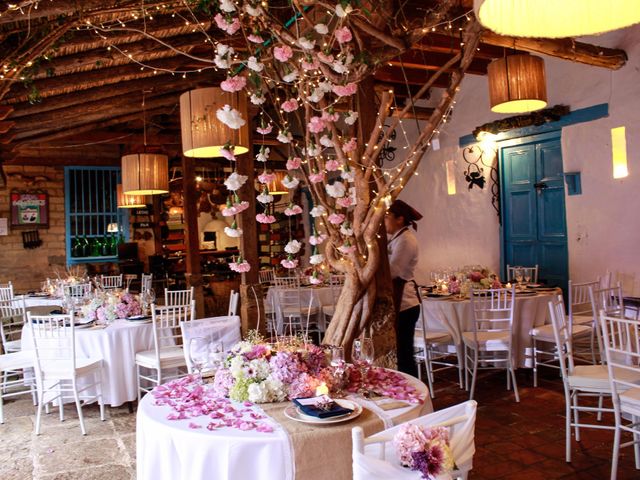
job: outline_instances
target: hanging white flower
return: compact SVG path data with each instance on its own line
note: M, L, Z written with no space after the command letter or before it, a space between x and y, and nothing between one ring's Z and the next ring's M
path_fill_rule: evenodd
M296 177L290 176L292 175L287 175L282 181L282 183L286 188L291 189L295 189L299 184L300 180Z
M286 131L280 131L277 137L277 139L280 143L284 143L286 144L290 143L293 138L290 132Z
M309 243L314 246L320 245L327 239L327 235L325 234L314 234L316 235L311 235L309 238Z
M232 129L238 129L245 125L246 121L243 119L241 114L238 110L234 109L229 105L224 105L224 107L217 110L216 115L219 121L220 121L227 126Z
M310 212L310 215L315 218L319 217L325 214L326 214L326 208L321 205L317 205L319 206L315 206Z
M245 10L249 15L253 17L257 17L261 15L261 12L259 7L253 7L250 3L246 3L244 6Z
M349 111L347 115L344 120L347 125L354 125L357 120L359 115L358 112L353 111Z
M314 26L314 30L319 34L324 35L328 33L328 28L325 24L321 23L318 24Z
M340 233L345 236L352 236L353 234L353 230L350 225L349 222L346 222L342 224L340 229Z
M297 70L293 70L293 71L283 77L283 81L287 83L291 83L295 81L298 77L299 73Z
M317 265L323 263L325 258L323 254L314 254L316 255L311 255L309 259L309 263L312 265Z
M262 204L267 204L273 202L274 198L273 196L268 193L263 192L255 198Z
M353 9L351 5L350 4L345 8L343 8L342 4L338 3L335 8L336 15L340 18L343 18L347 16Z
M310 156L315 157L319 155L320 155L320 150L315 144L311 143L306 150L306 153Z
M258 93L254 93L250 96L250 100L252 104L257 105L262 105L265 101L266 100L264 96L263 96L260 91L259 95Z
M302 247L302 243L297 240L290 240L286 245L284 249L286 253L294 254L298 253Z
M334 146L334 142L326 135L324 135L319 139L320 144L328 148L330 148Z
M315 88L313 91L312 95L308 96L307 98L310 102L315 103L319 102L324 96L325 93L323 89L319 88Z
M302 37L297 40L298 45L302 48L306 50L311 50L313 49L315 45L315 41L309 39L305 37Z
M241 175L234 171L224 182L224 183L228 190L235 191L241 188L246 182L248 177L244 175Z
M259 152L256 156L256 161L261 162L265 162L268 160L270 152L270 148L262 146Z
M324 187L328 195L334 198L339 198L344 196L346 191L345 185L341 182L336 181L332 184L328 184Z
M225 226L224 231L226 235L233 238L237 238L241 237L243 233L242 229L236 227L235 229L232 225L232 227L226 227Z
M263 64L259 62L258 61L255 56L250 56L247 60L247 65L250 70L257 72L261 72L264 68L264 64Z
M349 68L341 62L340 61L336 61L332 63L331 68L337 73L341 74L345 74L349 72Z
M355 171L352 169L346 169L340 174L341 178L349 182L351 182L355 181Z
M234 54L234 49L222 43L218 43L216 46L216 54L214 58L214 62L218 68L224 69L228 69L230 67L230 63L229 58Z
M333 90L333 86L330 82L326 81L324 81L319 83L318 88L320 88L323 92L328 93L332 91Z
M220 9L223 11L228 13L236 11L236 8L232 0L220 0Z

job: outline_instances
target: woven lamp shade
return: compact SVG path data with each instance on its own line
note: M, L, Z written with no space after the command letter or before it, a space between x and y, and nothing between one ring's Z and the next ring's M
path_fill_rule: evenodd
M122 187L125 195L152 195L168 193L169 176L168 173L168 159L167 155L148 153L133 154L122 156Z
M122 184L117 184L117 208L142 208L146 207L146 200L145 196L137 195L125 195L123 191Z
M483 26L499 34L519 37L562 38L597 34L626 27L640 22L640 2L636 0L474 0L474 9L477 17Z
M180 96L180 114L183 154L188 157L206 158L221 157L220 149L227 143L235 146L234 154L238 155L249 151L249 123L246 93L241 92L229 93L217 87L210 87L188 91ZM216 111L228 104L241 113L246 122L244 126L237 130L231 129L217 119Z
M491 110L497 113L521 113L534 111L545 107L547 103L546 83L544 62L542 58L530 55L518 54L494 60L488 67L488 76Z

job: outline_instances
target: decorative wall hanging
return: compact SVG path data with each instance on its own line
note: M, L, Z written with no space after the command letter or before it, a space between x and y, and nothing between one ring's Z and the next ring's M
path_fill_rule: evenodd
M482 190L486 183L484 172L485 167L489 169L489 177L491 181L492 206L500 217L500 191L498 170L494 164L497 159L497 151L490 149L484 150L478 145L472 145L463 149L463 157L468 167L464 172L465 179L469 185L468 189L471 190L475 184Z
M23 242L23 248L28 249L34 249L40 247L43 243L39 236L38 230L32 230L28 231L22 232Z
M544 109L524 115L519 115L506 118L487 123L477 127L472 132L475 138L479 140L482 132L490 133L494 135L511 130L531 126L540 126L552 122L560 120L564 116L570 113L570 107L565 105L557 105L551 108Z
M12 190L10 194L11 227L29 227L38 226L48 228L49 222L49 203L47 191L26 191Z
M397 148L392 146L392 142L396 140L397 136L395 128L390 134L388 140L384 145L381 150L379 155L380 167L386 162L384 161L391 162L395 160L395 153ZM381 132L377 141L381 141L385 134ZM386 124L385 127L389 127Z

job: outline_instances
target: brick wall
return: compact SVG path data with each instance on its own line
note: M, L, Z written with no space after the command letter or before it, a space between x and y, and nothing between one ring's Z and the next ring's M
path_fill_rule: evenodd
M9 229L8 236L0 236L0 283L13 282L15 291L39 290L42 281L47 277L55 276L54 270L64 272L66 260L65 253L64 175L63 167L35 166L5 166L4 170L7 176L7 188L0 191L0 218L7 218L10 225L9 192L14 188L21 190L42 189L49 193L49 228L39 228L39 234L43 244L38 249L24 249L22 241L21 229ZM30 185L37 177L47 177L47 179Z

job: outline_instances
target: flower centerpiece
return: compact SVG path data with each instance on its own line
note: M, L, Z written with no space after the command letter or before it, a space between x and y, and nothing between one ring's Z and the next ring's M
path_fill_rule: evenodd
M81 308L82 315L88 320L93 320L99 323L109 323L119 318L125 318L142 314L142 309L139 299L135 296L129 293L116 293L110 292L97 293L90 301Z
M487 268L482 268L478 269L473 269L467 273L466 277L471 283L471 287L475 289L480 289L501 288L502 286L500 279L498 275L492 272Z
M400 427L398 433L394 436L393 443L398 457L402 465L421 473L425 480L434 480L437 476L450 473L455 468L455 464L450 446L448 430L444 427L427 427L406 423Z

